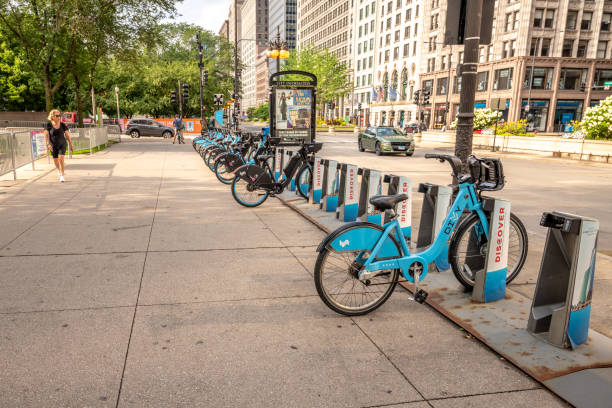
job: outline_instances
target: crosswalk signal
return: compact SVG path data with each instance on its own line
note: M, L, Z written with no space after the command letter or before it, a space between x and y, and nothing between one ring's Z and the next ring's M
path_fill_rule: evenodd
M361 110L362 108L362 104L360 103L358 103L358 110Z
M171 103L173 104L177 104L177 94L176 90L173 90L171 93Z
M420 90L416 90L414 93L413 100L414 104L416 104L418 105L420 101Z
M182 95L182 102L185 106L186 105L188 104L189 90L189 84L185 83L182 86L183 90Z

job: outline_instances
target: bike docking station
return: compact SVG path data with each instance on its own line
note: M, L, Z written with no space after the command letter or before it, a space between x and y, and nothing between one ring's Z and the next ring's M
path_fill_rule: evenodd
M396 213L399 218L399 222L404 236L407 240L411 240L412 228L411 220L412 216L412 183L410 179L404 176L388 175L384 175L383 182L388 183L388 195L402 194L406 194L409 199L399 202L396 208ZM385 218L384 223L391 221Z
M420 183L417 191L424 194L423 199L419 224L417 240L417 248L425 248L433 243L436 235L436 231L440 231L449 209L452 196L452 187L438 185L427 183ZM448 253L444 252L435 262L436 266L439 271L444 271L450 269L448 261Z
M339 170L337 161L324 159L323 164L324 169L322 183L322 193L320 205L320 209L326 212L335 212L338 204L338 200L339 188L338 184Z
M366 221L381 225L383 224L383 213L375 209L373 205L369 201L370 197L377 195L382 194L382 184L383 178L380 171L369 169L362 169L358 210L357 218L361 221Z
M358 213L359 202L357 192L358 178L359 170L356 165L346 164L340 164L340 180L338 204L336 214L336 218L344 222L349 222L356 221Z
M275 149L274 162L274 180L277 181L279 180L282 173L283 163L283 154L282 149L277 148Z
M542 262L540 268L528 324L528 331L543 340L558 347L574 349L587 341L590 317L599 224L596 220L565 213L552 212L543 214L540 224L548 229Z
M464 268L470 268L475 276L475 282L472 294L472 299L481 303L493 302L504 298L506 293L506 282L509 240L510 210L510 202L486 197L482 197L483 210L491 214L489 226L489 239L487 243L485 262L483 266L480 257L474 257L464 263ZM470 240L467 251L478 251L478 248L470 248L475 245L473 240Z
M313 166L313 175L312 182L309 187L309 195L308 202L311 204L319 204L321 200L322 192L323 180L323 167L321 158L315 156Z

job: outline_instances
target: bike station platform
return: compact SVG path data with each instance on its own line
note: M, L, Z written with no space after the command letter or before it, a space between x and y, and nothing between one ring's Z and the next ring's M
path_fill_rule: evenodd
M189 145L175 145L159 139L142 138L115 145L97 155L67 162L66 182L60 185L54 172L0 195L0 315L2 380L0 384L1 407L55 407L78 406L105 407L371 407L390 406L406 408L443 407L563 407L567 404L433 309L408 300L409 293L401 289L376 313L351 319L331 312L317 296L312 277L316 247L325 233L275 199L253 210L240 206L232 198L228 187L220 184Z

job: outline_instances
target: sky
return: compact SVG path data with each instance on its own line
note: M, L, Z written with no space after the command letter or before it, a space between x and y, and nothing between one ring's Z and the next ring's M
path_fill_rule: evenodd
M218 33L224 21L228 16L230 0L185 0L177 5L178 15L175 16L177 21L195 24L213 32Z

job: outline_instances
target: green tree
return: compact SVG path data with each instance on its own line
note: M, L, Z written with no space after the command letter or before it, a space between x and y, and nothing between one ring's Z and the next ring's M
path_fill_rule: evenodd
M328 50L319 50L309 47L299 51L292 51L290 56L287 60L285 65L281 68L283 71L294 70L304 71L312 73L317 77L317 98L321 107L327 102L337 100L352 91L352 84L345 65L340 62L336 55Z
M601 101L599 105L594 106L587 109L583 119L578 126L580 130L584 131L586 133L586 137L592 139L612 139L612 96L608 96L607 98Z

